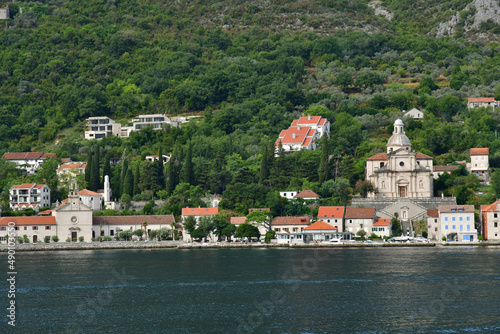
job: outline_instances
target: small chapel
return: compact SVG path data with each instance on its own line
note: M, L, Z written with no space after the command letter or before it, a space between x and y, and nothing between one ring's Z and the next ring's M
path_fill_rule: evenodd
M389 139L387 145L387 153L379 153L367 159L366 172L366 179L372 182L376 189L375 193L370 193L367 197L374 198L429 198L433 197L433 158L425 154L411 150L411 143L404 130L404 124L401 119L397 119L394 124L393 134Z

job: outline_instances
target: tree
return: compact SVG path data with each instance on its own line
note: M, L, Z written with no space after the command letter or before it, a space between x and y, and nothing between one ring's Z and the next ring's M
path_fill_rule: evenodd
M126 174L128 170L128 159L123 154L122 161L122 166L120 176L120 194L123 194L124 192L124 185L126 177ZM124 153L125 155L125 150Z
M260 233L257 227L247 223L246 223L239 225L236 229L234 236L237 238L247 238L251 239L252 238L260 238Z
M110 163L111 157L109 152L108 152L105 157L104 160L103 173L102 180L102 184L104 184L104 180L106 175L108 175L111 179L111 167Z
M146 222L144 222L141 224L141 228L144 227L144 231L146 236L146 239L149 239L147 228L148 224L149 226L148 222L144 221Z
M255 223L256 228L257 226L263 225L268 231L271 230L271 225L272 217L271 212L266 210L262 211L258 210L254 210L246 216L246 220L245 223Z
M493 191L495 198L500 198L500 169L496 169L498 170L495 170L491 177L490 181L491 187Z
M273 142L269 142L269 144L264 146L262 154L260 170L259 181L262 184L269 185L268 180L270 176L270 171L272 167L274 158L274 147Z
M97 143L97 145L95 145L94 152L92 158L91 175L90 180L89 189L93 191L97 191L100 187L100 147Z
M124 181L123 186L123 194L127 194L132 197L133 196L134 178L132 172L132 168L128 168Z
M319 176L319 182L322 183L329 179L330 175L329 157L328 146L327 144L328 140L326 133L321 138L321 158L318 172Z
M137 163L134 170L133 181L133 195L140 194L140 190L139 185L140 181L139 164Z
M366 198L368 194L368 193L377 191L372 182L371 182L367 180L364 181L358 180L356 183L354 191L356 192L354 193L358 193L364 198Z
M190 184L194 184L194 176L192 158L192 147L191 140L188 144L188 146L184 163L182 171L182 182L184 182Z
M213 217L209 216L204 216L200 218L197 230L202 234L205 241L207 241L207 238L210 233L215 230L215 225Z
M341 87L344 91L350 86L354 85L354 81L352 77L352 71L343 70L336 76L334 80L334 84Z
M188 216L185 220L183 224L185 230L190 234L196 229L197 222L195 217L193 216Z
M367 234L367 232L363 229L360 230L355 234L361 238L361 240L364 240Z

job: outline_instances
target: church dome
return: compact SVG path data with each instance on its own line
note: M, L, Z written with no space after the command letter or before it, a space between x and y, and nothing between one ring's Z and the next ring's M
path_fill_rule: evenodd
M396 149L404 148L407 150L409 150L411 146L411 143L409 139L405 134L404 129L404 124L401 119L397 119L394 124L394 130L392 135L389 139L387 144L388 152L398 150Z

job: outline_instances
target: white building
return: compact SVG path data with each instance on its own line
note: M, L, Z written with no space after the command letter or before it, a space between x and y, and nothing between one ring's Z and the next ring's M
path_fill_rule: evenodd
M97 117L91 117L87 119L87 129L85 132L85 139L100 139L106 136L110 135L117 136L121 136L121 124L117 123L109 117L105 116L99 116Z
M366 236L369 236L372 229L375 218L375 208L364 208L348 207L346 209L344 221L345 221L345 232L349 232L355 235L361 230L363 230L366 232Z
M293 120L291 125L296 127L300 126L309 127L316 130L320 138L325 134L330 138L330 122L325 118L321 118L321 116L304 116L306 117L301 117L297 120Z
M488 174L489 168L489 148L470 148L470 156L471 160L469 172L476 175L487 183L489 183L489 172Z
M392 233L392 223L391 219L387 218L376 218L371 229L371 233L373 233L382 238L384 238L389 237Z
M322 197L319 195L311 190L303 190L293 197L296 199L309 200L318 200Z
M322 221L329 224L337 229L338 232L344 232L344 220L345 206L320 206L319 208L317 217L318 221Z
M412 109L404 113L403 117L410 117L414 119L419 120L423 119L424 115L424 112L415 108Z
M438 179L440 175L444 174L445 173L451 174L451 173L459 168L459 166L457 165L451 165L441 166L437 165L439 166L433 166L433 177L434 179Z
M35 174L42 165L45 159L50 158L57 158L57 155L53 153L33 152L8 152L3 155L3 159L16 163L20 169L25 169L28 175Z
M369 193L370 198L376 197L395 198L399 197L420 198L429 198L433 196L433 158L427 155L417 152L411 151L411 143L404 131L404 123L399 119L395 121L393 134L388 141L387 146L387 153L379 153L367 159L366 176L366 180L371 181L377 190L377 193Z
M51 204L50 189L47 185L43 184L39 185L35 184L23 184L19 185L15 185L11 187L9 192L10 196L10 207L15 211L31 208L38 212L40 208L46 207L50 207Z
M159 160L159 156L157 155L149 155L145 157L145 160L151 162L157 161ZM170 155L163 155L163 164L165 164L169 162L171 157Z
M201 217L210 216L214 216L218 214L218 208L188 208L182 208L182 223L184 224L185 220L190 216L194 217L199 224ZM192 238L188 231L183 227L183 242L192 242ZM208 237L210 241L214 242L217 238L212 232Z
M10 10L8 6L5 7L1 8L0 9L0 20L10 19Z
M82 189L84 190L79 191L79 197L82 203L92 209L92 211L100 211L104 208L102 206L103 198L103 194L98 193L87 189Z
M297 191L282 191L281 193L280 191L280 196L286 198L290 200L294 199L295 197L299 192Z
M168 124L167 117L163 114L150 114L148 115L140 115L136 118L132 120L133 127L133 131L138 131L145 128L150 127L155 130L159 130L164 128Z
M291 126L286 130L282 130L275 144L275 151L278 152L280 143L285 153L290 153L304 149L312 150L316 150L316 140L324 135L330 136L330 124L328 120L319 116L307 116L293 121Z
M498 106L498 102L493 98L468 98L468 101L467 106L470 111L471 108L486 107L492 107L494 111L495 106Z
M100 236L116 237L120 231L131 230L131 231L138 230L142 230L147 231L148 236L151 231L166 228L171 230L176 228L175 225L175 220L173 215L151 215L143 216L138 215L136 216L96 216L92 218L92 237L94 238ZM144 223L148 223L145 226Z
M0 242L5 242L7 233L11 233L8 228L13 226L16 240L19 237L23 238L25 234L31 243L42 242L46 236L52 238L52 236L57 236L56 218L52 216L27 216L25 217L4 217L0 218Z
M440 205L438 208L440 225L439 229L440 233L437 240L441 240L443 236L450 242L456 241L460 242L469 241L477 241L477 231L475 227L475 223L474 214L475 210L473 205Z

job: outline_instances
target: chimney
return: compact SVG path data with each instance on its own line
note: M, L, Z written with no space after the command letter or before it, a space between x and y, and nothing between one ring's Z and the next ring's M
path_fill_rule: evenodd
M296 138L296 134L294 132L292 135L293 140L294 139Z
M311 115L308 115L308 120L311 120Z
M300 130L301 129L299 125L298 124L297 128L299 132Z

